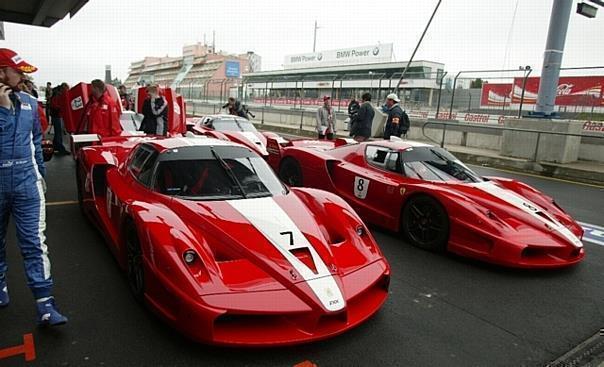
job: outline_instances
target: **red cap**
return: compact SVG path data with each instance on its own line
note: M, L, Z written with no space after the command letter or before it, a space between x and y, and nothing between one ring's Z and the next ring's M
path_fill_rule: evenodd
M323 98L323 102L324 101L331 99L331 97L329 96L324 96Z
M24 73L33 73L37 71L36 67L24 61L18 54L13 51L9 49L4 48L0 48L0 67L10 67L14 69L18 70Z

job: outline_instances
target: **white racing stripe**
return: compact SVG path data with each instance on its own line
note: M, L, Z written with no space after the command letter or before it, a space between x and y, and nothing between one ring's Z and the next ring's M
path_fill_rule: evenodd
M487 181L471 184L471 185L483 191L501 199L518 208L545 224L553 230L559 233L576 247L579 248L583 247L583 243L569 229L559 222L536 204L510 190L502 188L492 182ZM542 212L548 219L547 219L537 213Z
M270 196L265 198L258 198L226 201L240 213L257 229L264 235L302 277L312 290L325 308L330 311L337 311L345 308L345 301L339 288L329 270L316 251L287 214ZM304 248L308 249L311 255L317 272L316 274L289 251Z
M240 132L247 140L251 142L253 146L256 146L260 150L262 154L268 154L267 150L266 152L266 147L254 132L248 131L243 131L245 132Z
M46 222L45 197L42 182L43 178L38 167L35 152L36 148L34 144L34 140L33 133L30 133L30 147L33 166L36 176L36 187L38 192L39 198L38 228L37 238L40 245L44 279L46 280L51 277L51 265L48 256L48 248L45 242L46 238L45 236Z

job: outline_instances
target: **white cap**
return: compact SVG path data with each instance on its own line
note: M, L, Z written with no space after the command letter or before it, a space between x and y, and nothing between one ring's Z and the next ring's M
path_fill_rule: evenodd
M396 94L392 93L386 96L388 97L385 98L393 100L398 103L399 101L400 103L400 100Z

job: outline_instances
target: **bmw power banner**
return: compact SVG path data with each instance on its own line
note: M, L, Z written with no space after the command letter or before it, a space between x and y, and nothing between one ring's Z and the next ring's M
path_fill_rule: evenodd
M292 69L333 66L387 62L392 61L393 47L393 43L386 43L377 45L354 47L334 50L320 51L321 52L298 54L285 56L284 65L284 69Z

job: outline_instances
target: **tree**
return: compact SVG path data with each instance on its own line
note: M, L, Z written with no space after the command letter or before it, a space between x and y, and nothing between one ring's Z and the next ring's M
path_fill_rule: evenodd
M481 88L483 83L482 79L480 78L476 78L475 80L471 81L470 86L470 88Z

